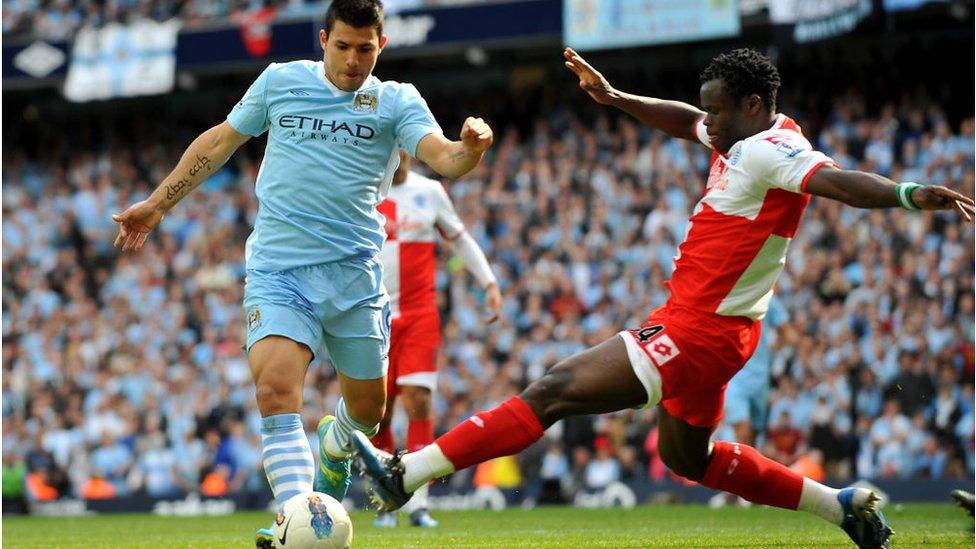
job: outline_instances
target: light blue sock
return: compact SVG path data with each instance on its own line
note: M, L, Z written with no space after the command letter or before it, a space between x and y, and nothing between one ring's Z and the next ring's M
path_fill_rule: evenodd
M262 418L262 459L266 475L273 492L276 503L279 507L292 497L301 493L311 492L314 472L314 458L301 422L300 415L296 413L272 415Z
M350 416L348 412L343 398L339 398L335 414L336 420L332 424L326 434L325 441L326 452L330 456L344 458L351 453L351 447L350 438L352 431L357 430L362 432L371 437L377 433L379 428L378 424L372 426L361 423Z

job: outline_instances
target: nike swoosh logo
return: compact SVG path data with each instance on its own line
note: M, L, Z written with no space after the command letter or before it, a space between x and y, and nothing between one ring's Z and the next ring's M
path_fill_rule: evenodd
M291 517L289 517L285 524L284 529L281 536L278 541L279 541L280 545L285 546L286 542L287 532L289 525L290 525Z

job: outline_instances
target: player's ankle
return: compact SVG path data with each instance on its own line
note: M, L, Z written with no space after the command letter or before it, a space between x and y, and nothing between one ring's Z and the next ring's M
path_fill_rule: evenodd
M433 443L416 452L406 454L403 459L405 469L404 478L404 488L409 492L413 492L431 480L441 477L454 472L455 468L445 456L438 445Z
M837 525L842 523L844 516L843 509L837 496L840 490L829 487L808 478L804 478L798 509L809 512Z

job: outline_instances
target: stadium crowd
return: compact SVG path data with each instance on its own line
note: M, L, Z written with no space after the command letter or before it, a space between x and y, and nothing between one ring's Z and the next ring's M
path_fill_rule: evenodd
M248 147L168 215L141 253L122 255L111 248L116 229L109 215L149 192L174 164L186 143L161 130L151 139L127 140L121 131L97 145L66 141L38 155L5 144L3 179L3 466L5 499L103 498L142 492L155 496L267 492L260 459L260 419L242 343L243 246L257 208L252 186L260 163L260 147ZM703 147L667 138L616 112L592 109L584 120L568 103L553 100L529 124L496 123L497 138L488 160L463 179L446 185L468 229L487 252L505 297L502 318L490 326L482 321L481 294L456 258L446 257L438 278L444 331L439 392L435 397L437 433L513 394L559 359L606 339L624 327L635 327L668 297L665 285L691 209L701 194L709 154ZM974 333L973 230L954 214L859 210L814 198L793 244L777 293L790 318L774 335L768 430L758 446L769 456L816 476L839 479L972 477L974 466ZM811 140L845 168L860 168L893 178L943 184L973 195L974 119L951 123L939 108L919 96L871 111L863 97L846 93L811 127ZM571 489L642 477L658 482L668 475L656 452L655 410L631 411L559 422L515 465L455 475L456 482L537 484L540 495L556 499ZM339 388L329 365L315 362L309 372L303 415L315 450L314 425L335 406ZM786 102L782 111L803 113ZM733 437L725 426L717 436Z
M4 38L37 38L51 40L70 40L82 26L100 27L108 23L129 23L139 19L162 21L177 18L188 28L241 22L243 17L269 8L274 9L274 16L281 18L304 16L319 17L325 10L326 0L61 0L8 0L2 4L2 32ZM387 0L384 4L388 13L421 8L487 2L493 0Z

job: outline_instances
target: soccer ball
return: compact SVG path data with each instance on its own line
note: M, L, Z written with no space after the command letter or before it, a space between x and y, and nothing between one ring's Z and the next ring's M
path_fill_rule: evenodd
M318 492L309 492L297 495L287 500L276 517L274 532L274 546L279 549L344 549L350 547L353 535L351 519L341 503L326 494Z

